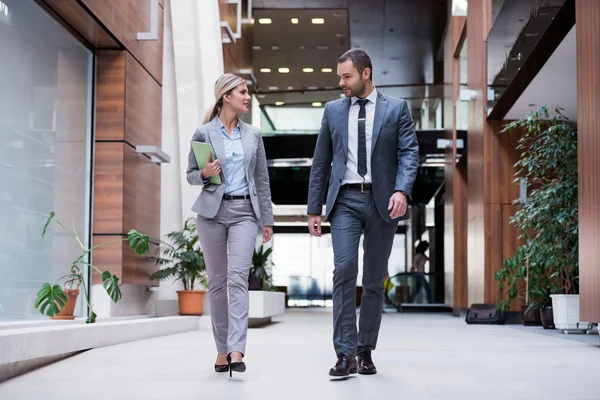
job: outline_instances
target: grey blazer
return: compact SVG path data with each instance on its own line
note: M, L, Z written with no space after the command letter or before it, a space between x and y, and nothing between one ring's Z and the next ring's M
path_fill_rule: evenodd
M248 182L252 206L261 226L273 226L272 206L267 161L262 138L259 130L253 126L240 121L241 136L244 153L246 178ZM203 142L211 144L216 156L222 162L221 179L223 183L219 185L211 184L204 185L200 171L190 144L190 152L188 157L187 180L189 184L203 186L200 194L192 207L193 211L206 218L211 218L215 217L220 207L225 188L226 177L225 172L225 149L219 120L216 116L212 121L197 128L191 141Z
M378 93L372 135L371 162L372 190L378 212L385 221L391 222L388 209L389 199L395 191L402 191L410 198L419 163L419 148L413 120L406 101ZM327 186L326 221L330 217L345 173L348 154L348 118L351 101L345 97L326 104L314 153L310 175L307 213L321 215L325 190ZM396 220L404 220L410 217L408 211Z

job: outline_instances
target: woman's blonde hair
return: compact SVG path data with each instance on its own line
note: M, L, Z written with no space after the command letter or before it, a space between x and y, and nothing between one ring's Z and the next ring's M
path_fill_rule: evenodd
M215 85L214 92L216 101L214 105L206 115L203 123L206 124L207 123L217 116L220 110L223 105L223 97L228 94L230 94L239 84L245 83L244 79L236 75L230 73L226 73L216 80Z

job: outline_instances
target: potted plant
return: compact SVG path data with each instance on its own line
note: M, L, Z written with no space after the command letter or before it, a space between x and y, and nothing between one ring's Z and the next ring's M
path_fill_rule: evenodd
M185 223L182 230L172 232L166 235L167 241L161 241L162 256L151 258L162 269L152 274L150 278L162 281L174 277L183 284L183 290L177 291L180 315L202 315L203 311L205 290L196 290L196 284L206 289L208 285L206 275L206 267L204 257L199 245L195 218L189 218Z
M266 267L269 257L273 251L272 247L264 249L264 245L261 244L258 248L254 250L252 261L252 265L249 276L249 290L265 290L267 291L276 290L272 284L272 279L270 274L267 270Z
M85 267L89 267L100 274L104 288L111 299L116 303L120 300L122 296L119 285L119 278L108 271L102 271L86 261L93 250L115 242L128 241L130 246L138 255L143 255L149 248L149 238L134 229L130 230L126 238L110 240L87 249L79 237L74 225L71 233L57 218L55 213L51 212L43 228L42 237L46 235L50 225L53 221L71 235L81 248L81 254L71 264L70 272L57 280L64 280L64 288L57 284L43 283L38 293L34 306L39 309L41 313L55 319L74 319L74 310L81 287L83 291L83 296L89 309L90 314L85 323L94 323L97 317L89 301L88 290L85 277Z
M498 280L509 279L509 302L519 279L527 279L534 298L543 303L548 303L546 293L551 297L554 322L557 329L589 329L589 324L579 322L578 239L578 172L577 133L572 124L561 114L559 109L552 115L543 107L524 118L506 125L501 132L519 130L522 134L517 148L521 153L520 160L514 165L519 168L516 174L520 178L525 177L527 184L533 189L524 201L517 200L521 207L511 219L511 223L521 230L524 243L517 254L508 263L515 262L519 267L509 271L501 270L495 275ZM523 266L526 259L528 266Z

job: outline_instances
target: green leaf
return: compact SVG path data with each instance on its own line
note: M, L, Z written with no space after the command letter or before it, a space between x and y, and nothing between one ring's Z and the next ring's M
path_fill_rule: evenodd
M122 297L122 293L121 293L118 281L119 280L117 276L110 273L110 272L106 271L102 273L103 286L111 299L116 304Z
M52 211L49 216L43 228L42 237L42 239L45 235L50 224L52 220L55 216L55 212L53 211Z
M149 247L149 237L146 235L141 234L141 233L134 229L133 229L128 232L128 239L130 247L139 255L143 255L148 251Z
M86 324L89 323L95 323L96 321L97 316L95 312L92 310L91 309L89 317L86 320Z
M52 317L59 313L66 305L68 300L60 285L57 284L52 286L48 283L44 283L38 292L36 300L34 304L35 308L39 309L42 314L47 316Z

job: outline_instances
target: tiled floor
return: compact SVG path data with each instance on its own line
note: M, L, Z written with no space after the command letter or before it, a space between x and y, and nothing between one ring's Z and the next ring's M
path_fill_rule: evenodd
M332 380L326 373L335 360L331 344L332 325L330 312L291 311L269 326L250 330L246 361L249 369L245 374L235 374L231 380L227 374L216 374L213 370L215 352L208 317L202 319L200 331L153 339L93 350L0 384L0 400L43 399L153 400L248 399L338 399L477 400L505 399L600 400L600 348L597 340L583 342L542 334L538 328L524 329L507 326L469 326L461 319L445 314L384 314L378 350L372 355L380 373L373 376L354 376L345 380Z

